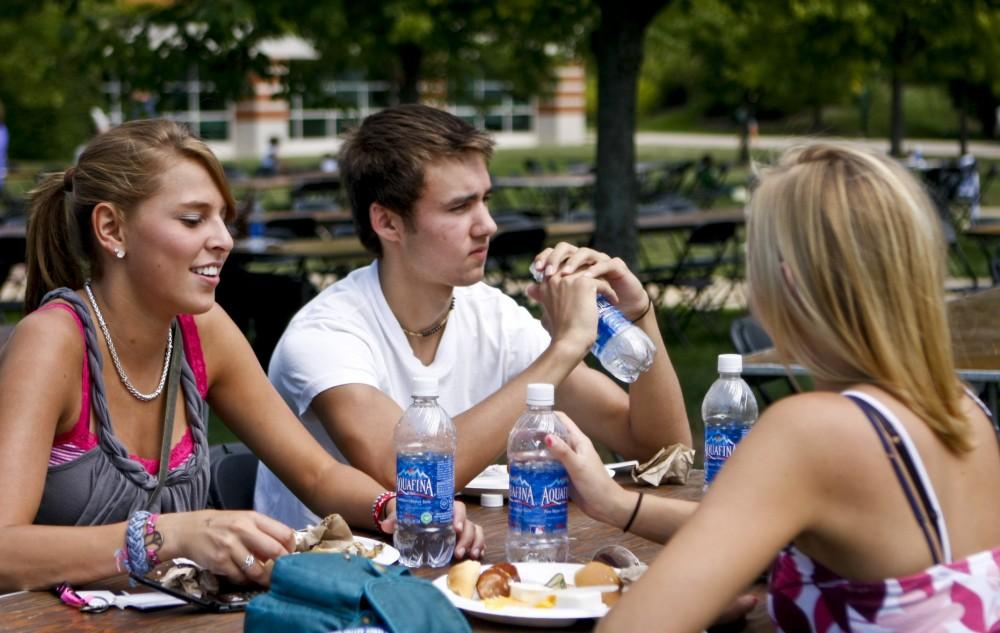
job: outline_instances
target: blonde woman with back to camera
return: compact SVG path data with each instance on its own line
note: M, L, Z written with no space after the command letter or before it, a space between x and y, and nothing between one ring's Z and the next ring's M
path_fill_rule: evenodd
M389 494L370 477L331 458L300 425L266 378L244 336L215 301L215 290L233 242L227 227L235 206L219 163L206 145L177 124L166 120L132 121L96 137L69 171L48 176L32 194L28 241L27 313L0 354L0 487L4 493L0 516L0 590L48 587L60 582L84 583L115 575L121 567L142 574L158 561L183 556L234 580L268 583L268 568L261 563L288 552L294 546L292 529L256 512L207 510L209 481L207 428L208 406L320 516L339 511L351 525L391 529L395 518L373 522L373 500L382 509ZM459 554L478 555L482 549L482 530L464 519L464 507L455 503ZM168 407L171 378L179 370L175 407Z
M728 462L700 505L647 496L630 529L649 538L670 541L646 574L599 624L598 631L700 631L770 564L768 607L781 631L966 631L980 633L1000 631L1000 441L984 406L956 377L944 301L945 251L935 210L919 185L899 164L884 156L848 145L816 144L787 151L777 166L764 172L749 208L747 261L752 307L784 358L808 368L817 390L786 398L770 406ZM623 490L603 476L591 443L573 428L568 444L550 436L549 443L570 472L575 500L593 517L624 526L637 506L637 493Z

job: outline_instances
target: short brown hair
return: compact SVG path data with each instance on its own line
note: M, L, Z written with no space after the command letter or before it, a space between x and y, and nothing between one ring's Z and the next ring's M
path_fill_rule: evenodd
M81 288L87 276L100 277L100 263L95 253L90 227L90 214L100 202L111 203L127 216L160 189L160 177L168 161L179 159L193 160L204 167L218 188L226 204L226 219L231 220L235 214L235 204L221 165L205 143L191 134L184 126L165 118L130 121L99 135L92 140L80 156L76 166L67 171L48 174L36 189L29 193L30 216L27 239L27 283L25 307L28 312L37 307L45 293L57 287Z
M382 255L381 244L370 223L369 208L376 202L398 214L408 223L415 203L424 189L424 175L427 164L444 159L457 158L467 154L479 154L487 163L492 156L494 143L489 135L450 113L426 105L406 104L388 108L366 118L358 128L350 134L341 149L339 162L342 179L349 198L356 230L363 245L378 257Z

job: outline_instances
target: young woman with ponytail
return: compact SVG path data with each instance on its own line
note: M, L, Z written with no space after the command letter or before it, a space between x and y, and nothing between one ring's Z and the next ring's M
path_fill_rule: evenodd
M206 429L209 407L319 515L340 512L351 524L371 528L373 499L386 506L384 488L362 472L334 461L304 429L268 381L243 335L213 299L232 241L227 225L236 208L218 161L205 144L171 121L132 121L95 138L70 170L47 176L29 198L27 311L0 355L0 489L4 490L0 511L0 590L49 587L62 582L85 583L116 574L122 566L140 573L158 561L183 556L229 578L267 583L268 573L262 564L293 548L292 529L255 512L207 510L209 477ZM457 552L476 556L482 551L482 530L464 519L464 507L456 503ZM379 527L392 529L392 518Z

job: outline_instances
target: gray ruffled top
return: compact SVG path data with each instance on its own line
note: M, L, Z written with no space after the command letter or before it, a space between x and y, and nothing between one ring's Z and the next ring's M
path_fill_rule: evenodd
M183 337L185 353L182 357L179 399L183 397L194 446L192 456L182 465L168 472L164 485L153 507L146 507L157 482L157 476L146 471L142 464L130 458L128 451L114 434L107 405L102 370L104 361L89 311L81 299L68 288L59 288L45 295L41 304L57 299L63 300L72 306L84 325L85 345L90 376L90 402L96 421L97 445L80 457L67 463L49 467L39 508L34 523L52 525L98 525L125 521L133 511L143 509L159 513L195 510L207 507L210 476L207 435L208 405L199 393L195 375L189 362L188 336Z

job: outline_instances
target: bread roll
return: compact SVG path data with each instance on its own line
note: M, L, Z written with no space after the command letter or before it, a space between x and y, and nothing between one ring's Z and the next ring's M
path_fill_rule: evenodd
M621 581L616 571L611 567L601 562L593 561L588 563L578 570L575 575L575 585L579 587L601 585L612 585L621 586Z
M620 594L622 582L615 569L601 562L592 561L577 571L575 575L575 583L577 587L596 587L601 589L601 600L610 607L616 603Z
M512 580L511 575L499 565L495 565L482 573L476 583L476 589L481 599L510 596L510 583Z
M521 581L518 571L515 565L507 561L493 564L493 568L501 569L509 575L513 581Z
M466 560L456 565L452 566L447 575L447 586L451 591L460 596L471 599L474 591L481 567L481 562L474 560Z

